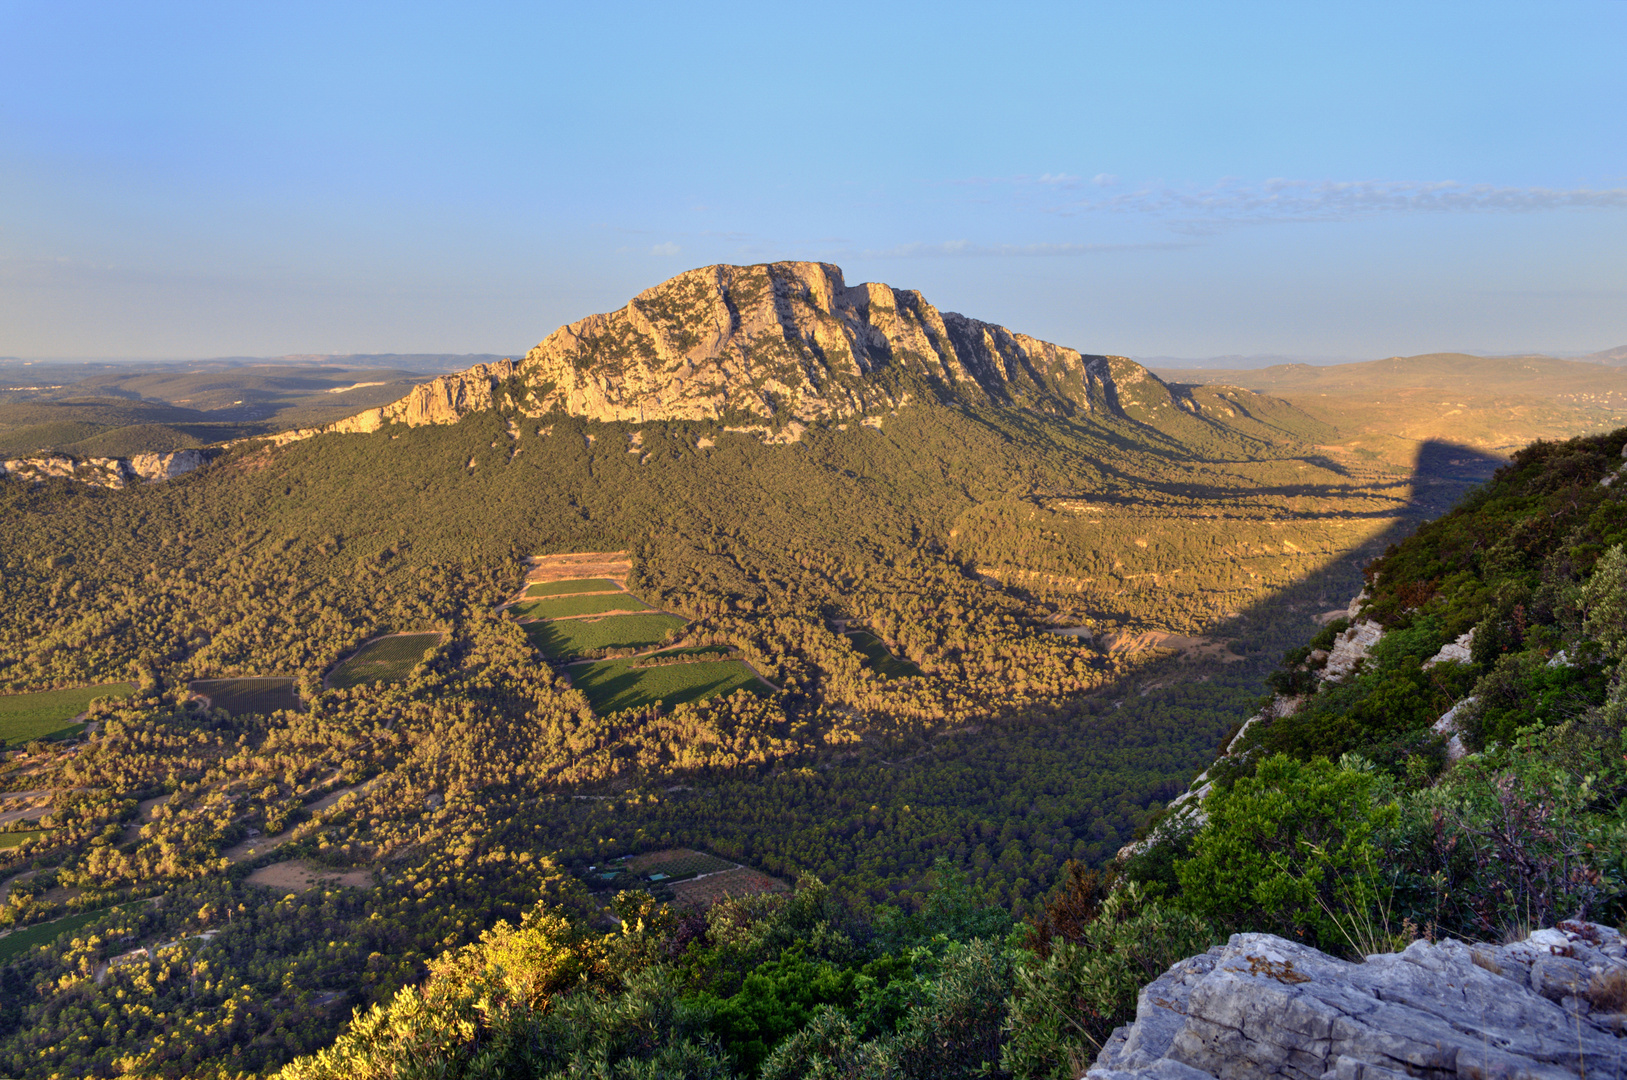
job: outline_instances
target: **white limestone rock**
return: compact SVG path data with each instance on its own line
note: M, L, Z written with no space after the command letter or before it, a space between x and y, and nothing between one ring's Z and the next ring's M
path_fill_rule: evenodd
M1446 662L1469 662L1475 630L1471 628L1468 632L1458 637L1455 641L1442 646L1436 654L1424 662L1422 668L1427 669Z
M1320 672L1320 678L1326 681L1342 682L1349 677L1369 654L1372 648L1382 639L1384 632L1381 624L1369 619L1362 619L1337 636L1326 663Z
M1627 974L1622 937L1610 928L1586 923L1564 923L1506 947L1417 940L1400 953L1374 955L1354 964L1269 934L1235 934L1226 945L1180 962L1141 991L1135 1022L1115 1031L1086 1075L1091 1080L1242 1080L1254 1077L1294 1080L1390 1080L1395 1077L1549 1080L1627 1077L1627 1020L1609 994L1595 989Z

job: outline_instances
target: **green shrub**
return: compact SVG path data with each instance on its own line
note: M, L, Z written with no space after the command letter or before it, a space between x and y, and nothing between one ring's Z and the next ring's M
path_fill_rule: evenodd
M1380 897L1380 869L1374 833L1396 821L1398 810L1386 797L1385 783L1364 761L1345 759L1338 766L1321 757L1302 763L1280 753L1261 762L1255 776L1241 779L1228 791L1216 791L1207 801L1208 822L1194 839L1191 858L1175 865L1185 907L1230 928L1271 931L1325 948L1365 952L1364 931L1372 925Z
M1142 887L1130 882L1103 900L1096 918L1084 925L1077 940L1053 939L1048 957L1031 953L1017 962L1008 1026L1009 1038L1002 1053L1001 1064L1016 1077L1037 1080L1067 1080L1080 1075L1113 1029L1133 1017L1140 988L1180 960L1205 950L1222 939L1211 923L1173 906L1148 901Z

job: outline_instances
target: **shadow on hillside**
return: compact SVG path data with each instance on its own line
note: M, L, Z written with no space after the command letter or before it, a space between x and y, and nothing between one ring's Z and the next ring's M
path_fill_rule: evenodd
M1304 644L1320 630L1319 615L1341 612L1364 585L1363 569L1387 548L1411 535L1421 523L1440 515L1503 464L1503 460L1470 448L1432 440L1421 445L1408 484L1408 496L1393 525L1298 581L1261 598L1209 632L1212 639L1228 642L1230 656L1216 656L1213 651L1155 658L1121 674L1058 710L1037 709L996 719L978 736L936 740L895 774L900 788L935 790L970 772L984 777L964 799L994 821L1011 814L1005 790L1031 782L1026 778L1098 771L1109 759L1115 797L1103 800L1100 787L1076 784L1053 811L1087 844L1073 853L1093 862L1109 858L1150 812L1183 791L1192 777L1210 765L1222 744L1268 692L1266 681L1286 651ZM1069 792L1071 782L1058 779L1045 784L1058 792Z

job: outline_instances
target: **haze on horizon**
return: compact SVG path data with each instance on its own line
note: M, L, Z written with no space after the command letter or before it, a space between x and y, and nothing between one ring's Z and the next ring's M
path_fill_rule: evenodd
M1550 4L1160 6L1031 4L997 12L977 5L476 6L115 4L0 2L0 355L168 357L316 353L510 353L691 266L801 258L839 263L849 278L921 290L932 303L1088 351L1175 357L1259 355L1374 357L1436 351L1585 353L1627 344L1627 118L1617 73L1627 5L1613 0Z

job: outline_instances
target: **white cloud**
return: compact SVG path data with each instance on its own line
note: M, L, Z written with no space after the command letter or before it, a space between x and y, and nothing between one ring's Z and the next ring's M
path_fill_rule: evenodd
M654 256L668 257L678 255L681 249L676 243L668 241L654 245L650 249L650 254Z
M1450 181L1312 181L1275 178L1252 184L1229 178L1207 187L1144 186L1121 194L1087 197L1053 207L1053 212L1068 214L1111 212L1160 216L1199 230L1221 224L1274 221L1329 221L1382 213L1524 213L1577 209L1627 209L1627 188L1558 188L1501 186Z

